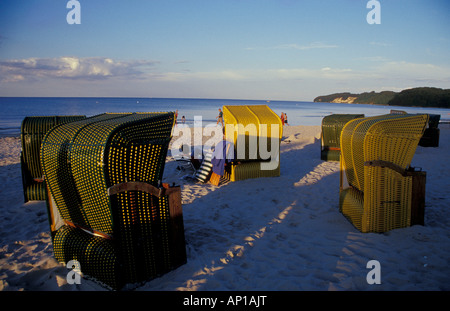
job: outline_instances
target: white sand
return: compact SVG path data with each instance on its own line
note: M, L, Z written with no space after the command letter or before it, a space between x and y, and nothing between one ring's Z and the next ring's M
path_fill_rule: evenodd
M254 179L224 184L218 187L183 180L176 169L177 163L169 156L165 171L165 181L182 185L183 212L188 263L161 277L143 284L136 290L256 290L292 291L303 290L403 290L450 290L450 214L448 210L450 201L449 180L450 129L448 125L442 125L439 149L418 147L412 165L423 168L427 173L425 225L393 230L383 234L359 233L338 210L339 179L339 163L320 161L320 126L299 126L285 127L281 149L281 177ZM2 180L0 194L0 290L63 290L72 291L105 289L93 281L83 278L80 285L69 285L66 280L68 270L53 258L47 215L44 201L23 203L23 199L19 159L20 141L16 138L0 138L0 175ZM381 267L381 284L369 285L366 280L369 270L366 265L369 260L379 260Z

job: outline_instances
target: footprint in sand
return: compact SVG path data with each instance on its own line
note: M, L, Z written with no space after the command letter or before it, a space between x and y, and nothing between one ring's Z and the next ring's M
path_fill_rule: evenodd
M412 239L418 240L416 241L427 242L431 240L431 238L430 237L424 234L418 233L412 237L414 238Z

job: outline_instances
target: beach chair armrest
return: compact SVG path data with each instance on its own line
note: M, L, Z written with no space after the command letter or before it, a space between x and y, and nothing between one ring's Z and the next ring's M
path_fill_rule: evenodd
M177 191L177 189L173 188L166 187L158 188L150 184L143 182L126 182L117 184L107 189L108 197L118 193L128 191L141 191L152 194L158 198L165 195L169 195L173 192Z
M418 172L415 171L415 168L404 169L398 165L394 163L388 161L378 160L371 160L373 161L368 161L364 162L364 166L380 167L387 168L388 168L397 172L403 176L403 177L410 176L417 174Z
M368 161L364 162L364 166L380 167L387 168L391 169L397 172L403 176L406 176L407 170L404 169L398 165L394 163L388 161L380 160L371 160L373 161Z

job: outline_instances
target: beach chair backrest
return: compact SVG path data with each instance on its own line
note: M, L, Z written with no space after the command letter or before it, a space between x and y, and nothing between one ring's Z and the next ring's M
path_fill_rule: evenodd
M122 213L131 202L128 193L123 194L124 200L118 199L124 207L114 207L107 193L109 187L122 183L136 181L145 182L155 186L161 181L169 142L171 138L174 121L174 113L125 113L121 114L103 114L83 120L54 128L44 139L42 150L43 165L49 190L63 219L78 226L100 232L107 235L113 235L116 230L124 229L123 222L133 221L133 217L140 217L136 214L122 218L114 213ZM138 204L147 198L133 198Z
M238 160L265 160L261 153L261 142L266 143L265 151L272 150L271 147L279 148L283 131L283 125L279 116L274 113L267 105L227 105L223 107L223 113L227 139L234 144ZM272 140L276 141L276 145L272 146Z
M321 159L327 161L340 161L340 137L342 130L346 123L354 119L363 118L365 114L331 114L333 115L326 116L322 119L321 128Z
M424 177L424 172L416 172L410 168L414 154L428 122L428 115L391 114L353 120L346 124L341 134L341 176L340 209L361 232L384 232L396 228L408 227L417 220L412 221L412 204L414 200L415 192L422 193L423 189L412 190L414 181ZM416 206L421 205L419 198L417 198ZM346 186L345 181L351 186Z
M40 161L40 150L42 141L46 133L51 129L57 125L79 120L86 118L85 116L28 116L30 117L25 117L21 124L21 142L23 162L27 167L32 178L42 178L43 174Z
M25 117L21 124L21 155L20 153L22 180L24 197L25 202L37 200L46 200L46 195L45 186L43 180L43 172L40 159L40 152L42 140L47 132L54 127L58 125L86 118L85 116L32 116L28 117Z
M355 187L361 191L364 191L365 179L365 167L364 163L368 161L379 160L390 162L404 169L408 168L411 162L420 139L423 134L426 125L428 121L428 115L387 114L383 115L353 120L347 123L343 129L341 137L342 158L345 168L349 184Z
M327 147L331 147L340 148L340 136L342 129L346 123L354 119L363 118L365 114L331 114L333 115L325 116L322 120L321 126L322 132L322 145Z

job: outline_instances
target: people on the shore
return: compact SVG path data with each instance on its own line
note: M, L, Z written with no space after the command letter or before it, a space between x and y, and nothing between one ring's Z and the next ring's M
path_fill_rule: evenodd
M225 172L225 168L230 161L231 163L234 159L234 144L226 140L225 129L223 126L222 128L223 139L217 143L214 149L211 161L212 167L212 171L210 179L210 183L217 186L219 185L221 179Z
M289 125L287 119L287 114L283 112L281 112L281 116L280 116L283 127L285 125Z
M224 125L223 120L223 113L221 109L219 107L218 111L219 109L219 115L216 117L217 121L216 125L220 124L218 123L220 122L223 128Z

